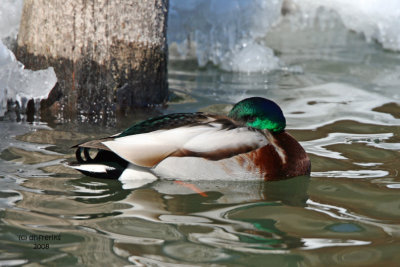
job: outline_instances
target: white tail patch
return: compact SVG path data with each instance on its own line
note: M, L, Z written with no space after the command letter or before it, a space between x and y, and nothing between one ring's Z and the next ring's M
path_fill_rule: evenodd
M81 164L83 165L69 166L77 170L86 172L97 173L107 173L108 171L112 171L116 169L113 167L101 164Z
M119 179L122 183L124 189L133 189L141 187L158 179L158 178L147 169L142 167L136 166L132 164L129 164L127 168L124 170Z
M129 164L127 168L123 171L119 178L119 180L123 181L130 180L146 179L150 179L154 180L158 178L147 168L140 167L133 164Z

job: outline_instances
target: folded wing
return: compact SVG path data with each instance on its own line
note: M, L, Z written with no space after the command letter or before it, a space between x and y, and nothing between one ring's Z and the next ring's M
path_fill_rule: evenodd
M199 157L203 157L212 160L217 160L248 152L268 144L266 137L262 132L246 127L228 127L221 123L213 122L213 123L159 130L148 133L132 135L105 140L102 144L119 156L129 162L139 166L148 167L153 167L167 157L171 156L180 157L190 156Z

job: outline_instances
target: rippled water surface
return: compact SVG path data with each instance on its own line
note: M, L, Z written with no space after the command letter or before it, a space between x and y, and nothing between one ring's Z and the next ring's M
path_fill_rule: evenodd
M0 122L1 139L0 146L0 265L71 266L94 266L101 262L103 266L145 265L173 266L177 265L254 266L396 266L400 261L400 179L399 175L400 123L399 89L400 83L400 55L383 50L374 43L367 43L359 36L349 33L334 40L329 34L321 31L318 43L328 37L329 48L309 45L307 38L300 39L295 33L290 38L305 43L302 51L289 40L281 40L278 35L267 44L278 51L285 64L281 70L266 74L232 74L210 67L199 69L190 61L170 62L169 84L176 96L165 112L185 112L201 110L225 112L229 104L248 96L258 95L274 99L280 104L288 120L288 131L297 138L309 153L312 163L311 177L300 177L278 182L237 182L225 181L180 183L162 180L134 189L125 190L119 181L88 178L66 167L66 163L74 158L73 152L69 147L81 141L114 133L119 130L95 126L30 124L5 121Z

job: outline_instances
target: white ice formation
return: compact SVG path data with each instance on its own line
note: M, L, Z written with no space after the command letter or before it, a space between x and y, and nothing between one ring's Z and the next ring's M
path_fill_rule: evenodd
M338 15L345 26L350 30L354 31L363 35L367 41L375 40L381 44L384 48L395 51L400 51L400 1L396 0L330 0L326 1L310 0L285 0L285 5L294 11L294 13L300 13L304 22L308 21L308 24L313 24L315 20L321 13L328 14L330 10L332 15Z
M300 30L305 27L314 27L323 22L328 28L331 21L335 21L339 18L346 28L363 35L367 41L376 40L386 49L400 52L400 0L328 0L324 1L314 0L190 0L186 1L170 0L170 7L168 37L170 48L170 55L172 59L180 59L197 58L199 65L203 66L210 62L228 71L253 72L266 72L281 67L279 58L262 42L263 38L268 38L268 31L280 22L283 16L289 17L293 31ZM280 34L290 34L290 32L283 32Z
M0 40L0 117L2 117L7 110L7 100L17 100L22 108L25 101L31 99L38 100L46 98L51 90L57 82L57 79L53 68L49 67L48 69L35 71L25 69L23 64L17 61L14 55Z
M291 17L292 29L295 30L304 27L313 27L315 23L323 21L328 25L330 20L335 20L339 17L344 26L350 30L363 35L367 41L375 40L386 49L400 52L400 0L328 0L324 1L314 0L176 0L170 0L168 38L171 59L188 59L195 58L200 66L204 66L209 62L227 71L252 72L266 72L281 67L280 59L275 55L273 50L266 46L262 39L268 38L268 33L272 27L279 24L283 16ZM0 9L0 39L15 38L17 33L23 2L22 0L3 0ZM282 9L288 12L282 15ZM285 31L281 34L291 34Z
M278 67L279 60L274 54L272 50L261 43L257 39L265 36L269 29L279 18L282 2L281 0L256 0L252 1L244 0L192 0L186 1L170 0L168 39L171 49L170 57L186 59L195 56L200 66L203 66L210 62L228 71L250 72L255 71L267 72Z

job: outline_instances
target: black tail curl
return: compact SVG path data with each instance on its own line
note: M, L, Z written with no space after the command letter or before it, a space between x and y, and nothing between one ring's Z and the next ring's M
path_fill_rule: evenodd
M85 164L89 164L93 163L100 164L104 164L109 165L110 163L117 164L123 168L127 168L128 162L120 157L114 153L113 152L99 149L98 148L96 156L93 159L90 155L90 149L92 148L82 147L78 147L75 152L76 158L78 162L78 163ZM82 157L82 151L83 152L83 156L85 157Z
M79 163L92 163L96 162L95 158L96 159L99 153L98 153L94 159L90 156L89 152L90 148L82 147L78 147L75 152L76 158ZM82 150L83 152L84 158L82 158Z
M84 171L86 170L78 169L78 170L85 175L92 177L98 178L113 179L118 179L119 177L127 167L129 163L114 153L110 151L100 149L96 149L98 153L93 157L89 154L92 148L82 147L77 147L75 152L76 158L79 164L84 165L98 164L108 166L110 167L104 173L98 172ZM74 166L74 163L70 164Z

